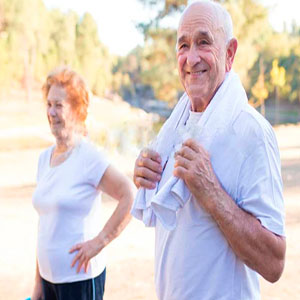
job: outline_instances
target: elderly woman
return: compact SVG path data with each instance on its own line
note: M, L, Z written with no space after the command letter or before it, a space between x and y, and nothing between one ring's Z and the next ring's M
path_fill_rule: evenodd
M47 115L51 131L56 140L55 144L42 152L39 159L37 177L37 186L33 196L33 204L39 215L39 220L37 246L37 260L36 277L32 300L44 299L49 300L99 300L103 298L105 279L105 259L102 251L106 245L119 235L129 221L129 214L134 195L134 188L128 179L112 166L98 150L87 140L85 122L89 100L87 88L80 76L67 68L63 68L54 72L49 75L43 88L45 98L47 102ZM101 201L101 192L106 193L118 201L117 207L101 231L100 205Z

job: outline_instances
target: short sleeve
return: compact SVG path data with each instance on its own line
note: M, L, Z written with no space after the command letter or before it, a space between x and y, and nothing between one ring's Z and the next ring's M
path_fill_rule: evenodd
M39 157L38 162L36 177L36 182L39 182L40 178L41 178L42 174L46 167L46 164L49 163L51 154L54 146L52 146L48 148L44 150L43 150Z
M99 185L100 181L106 170L109 165L109 162L105 155L93 145L91 143L87 143L86 145L85 158L85 175L87 179L88 183L95 187Z
M245 160L241 167L239 179L238 197L237 200L239 207L255 216L261 223L264 227L276 234L283 236L285 235L284 222L284 205L283 198L280 159L276 140L273 132L269 132L264 138L257 143L252 152Z
M36 175L36 182L39 182L40 175L41 161L42 159L40 154L38 161L38 163Z

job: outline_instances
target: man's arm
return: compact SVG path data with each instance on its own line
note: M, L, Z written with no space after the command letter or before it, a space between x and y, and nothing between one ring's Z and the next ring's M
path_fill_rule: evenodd
M271 282L276 282L281 276L284 266L286 245L285 238L277 235L264 228L259 221L252 215L239 208L227 193L219 186L211 200L212 204L208 211L214 219L223 233L228 242L235 253L245 264L260 274L267 280Z
M259 273L267 280L271 282L277 281L280 277L284 267L286 243L285 238L277 235L264 228L261 224L255 217L238 207L232 198L224 191L215 174L211 165L209 155L202 147L192 140L188 140L183 145L182 149L176 153L174 175L184 180L192 194L200 204L212 217L216 222L231 247L237 256L248 266Z

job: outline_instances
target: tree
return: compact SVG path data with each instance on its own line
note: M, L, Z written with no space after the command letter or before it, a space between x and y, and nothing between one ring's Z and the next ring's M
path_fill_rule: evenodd
M157 99L164 100L174 104L178 97L178 91L182 89L179 80L176 61L175 47L176 43L176 33L174 30L166 29L160 29L158 30L154 30L148 33L150 37L147 42L144 51L142 66L142 79L143 83L151 85L153 87L155 95Z
M234 30L234 34L238 41L238 48L233 67L239 75L246 89L250 89L250 79L248 75L249 70L251 69L256 61L259 57L259 51L263 48L266 41L272 33L271 27L268 20L268 13L267 9L255 0L226 0L217 2L223 2L225 6L228 10L232 17Z
M98 34L97 25L94 19L89 13L85 13L82 19L77 23L76 32L76 45L79 68L81 73L87 81L91 89L95 94L104 95L107 90L110 89L112 80L112 65L113 59L110 55L108 49L104 45L100 43Z
M133 99L138 101L145 96L143 92L147 90L142 82L142 74L141 76L143 54L144 48L138 46L130 52L126 57L118 57L115 62L113 68L113 92L119 92L125 100L133 100Z
M148 34L152 29L157 29L161 27L160 23L165 17L176 14L184 9L188 2L188 0L139 0L145 7L145 8L156 12L156 16L152 19L146 23L138 23L137 28L141 30L145 37L146 40L148 36Z
M32 87L33 80L43 81L48 72L59 65L68 65L75 69L79 70L87 80L92 90L99 95L103 95L107 89L110 89L112 73L112 58L105 46L100 43L96 23L90 14L85 14L80 20L77 14L71 11L64 13L56 9L48 11L45 7L42 0L0 0L0 62L1 66L0 81L1 86L8 86L14 83L21 83L27 92L27 97L29 100Z
M34 68L36 61L38 44L38 40L41 24L43 24L43 17L45 13L45 8L43 2L40 0L2 0L1 4L2 16L2 28L4 35L2 34L2 46L6 51L6 61L7 73L4 75L10 80L17 80L22 81L27 93L27 99L30 99L30 94L32 87L32 82L34 78ZM33 10L36 13L32 13Z
M156 95L160 95L164 99L170 101L176 100L178 92L182 89L178 83L177 72L175 74L173 60L176 60L175 55L176 29L165 28L161 25L163 20L167 17L172 16L183 10L188 1L181 0L139 0L148 8L156 11L156 17L148 23L139 24L138 28L142 29L146 42L146 48L150 49L146 57L150 64L145 64L146 69L143 69L147 83L153 86ZM254 0L220 0L220 2L226 6L233 19L234 29L235 35L239 41L238 51L235 59L234 68L239 74L246 88L249 88L250 84L248 73L253 66L259 55L259 50L271 33L271 28L268 21L267 9ZM167 48L161 40L166 39L172 35L172 41ZM157 82L160 78L161 83Z
M262 115L265 116L265 99L267 99L268 95L268 91L265 85L264 72L263 59L261 56L260 61L260 73L258 79L256 83L252 88L251 91L254 96L258 101L259 102L254 104L255 107L260 106Z
M76 25L78 20L78 16L73 12L71 11L66 14L62 13L59 9L55 9L50 12L50 20L51 32L50 37L52 45L50 45L50 50L54 56L53 59L56 64L61 65L74 65L76 61Z
M274 59L273 63L272 64L271 77L271 81L274 87L275 91L275 124L278 124L279 120L279 93L280 89L284 87L286 81L285 78L285 69L281 66L279 66L278 61L278 59Z

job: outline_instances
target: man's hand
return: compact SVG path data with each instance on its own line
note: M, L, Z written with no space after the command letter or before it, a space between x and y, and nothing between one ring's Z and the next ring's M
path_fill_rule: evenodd
M133 179L135 184L138 188L141 187L148 189L154 189L157 183L161 178L162 168L161 163L161 159L160 154L155 151L147 148L142 150L135 163L134 171L134 175Z
M209 211L210 201L213 195L217 193L220 187L220 184L215 174L211 164L209 155L207 151L198 143L194 139L189 139L184 142L181 149L175 153L175 162L173 174L177 177L183 179L190 191L201 204L205 209Z

